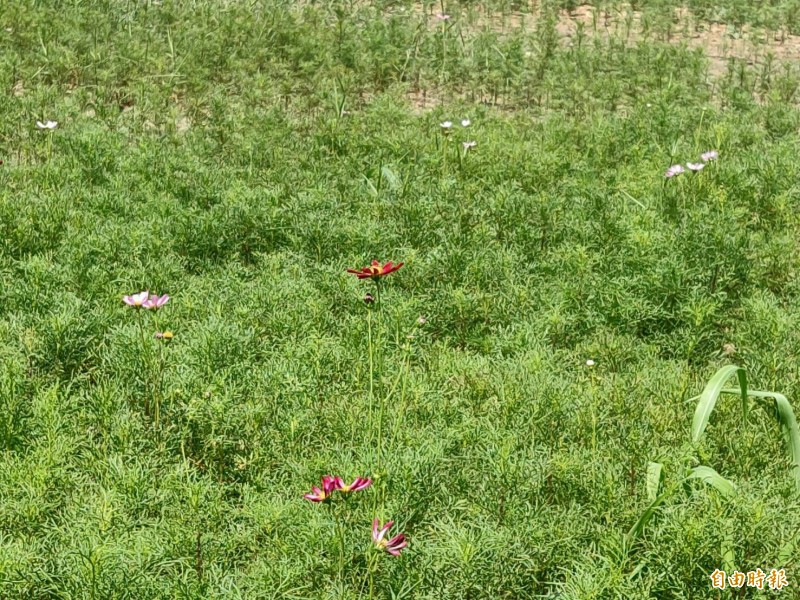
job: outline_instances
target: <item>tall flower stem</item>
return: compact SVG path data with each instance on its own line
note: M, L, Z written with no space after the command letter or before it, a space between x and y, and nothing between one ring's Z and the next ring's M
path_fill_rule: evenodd
M376 304L378 327L378 384L380 396L378 411L377 446L377 468L376 470L379 474L382 463L383 443L383 424L386 400L383 393L382 379L384 356L381 341L381 337L383 321L382 314L381 283L379 279L376 282Z
M339 548L339 560L338 577L340 582L342 582L344 574L344 530L341 523L339 512L335 507L332 511L334 515Z
M373 600L374 596L374 576L375 568L378 556L377 555L378 553L373 551L371 548L368 557L367 566L368 572L369 596L369 600Z
M154 427L156 431L157 438L160 442L160 434L161 436L160 425L161 399L161 390L163 381L164 361L162 344L159 344L158 355L158 372L154 380L153 386L154 388ZM156 321L156 330L159 331L157 319Z
M591 467L593 487L596 484L596 469L595 460L597 456L597 426L596 387L595 376L593 370L590 373L590 399L592 428L592 469Z
M371 423L372 420L372 416L374 401L374 352L373 345L372 322L372 315L373 309L368 307L367 317L368 337L369 372L369 405L368 418Z
M149 414L150 407L149 396L150 389L149 366L149 354L146 350L148 343L145 333L142 320L142 310L137 308L137 321L142 342L142 354L144 359L145 365L144 371L147 373L145 383L145 393L144 404L145 414Z

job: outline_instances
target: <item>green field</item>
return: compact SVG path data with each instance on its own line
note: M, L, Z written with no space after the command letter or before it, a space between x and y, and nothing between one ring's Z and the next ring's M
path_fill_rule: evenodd
M6 0L0 3L0 574L1 599L599 599L799 598L800 578L800 303L800 0L691 0L678 11L674 2L466 2L218 0ZM784 569L790 587L715 591L710 574ZM319 504L303 498L326 475L372 478L372 486ZM388 535L405 534L408 545L395 557L372 544L372 519L396 522ZM145 290L171 297L158 311L126 306L122 297ZM377 281L348 274L376 260L405 263ZM704 167L665 178L668 166L688 163Z

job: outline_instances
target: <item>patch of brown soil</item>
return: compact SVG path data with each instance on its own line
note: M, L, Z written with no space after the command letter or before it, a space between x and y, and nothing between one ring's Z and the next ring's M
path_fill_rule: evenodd
M575 43L579 36L623 39L628 45L651 39L704 50L709 60L709 71L712 76L718 76L726 72L730 58L743 60L750 64L760 64L767 60L789 63L800 61L800 36L748 27L735 27L720 23L710 23L696 18L687 8L674 9L672 25L667 32L653 30L641 12L624 5L612 11L603 10L598 12L590 5L580 5L572 11L560 11L555 27L562 45L567 46ZM432 26L457 26L461 37L468 37L487 30L502 33L522 32L533 33L539 24L539 12L524 12L492 13L476 7L457 21L453 19L444 22L436 18L436 11L432 9L427 13ZM410 12L416 16L422 16L427 12L419 2Z

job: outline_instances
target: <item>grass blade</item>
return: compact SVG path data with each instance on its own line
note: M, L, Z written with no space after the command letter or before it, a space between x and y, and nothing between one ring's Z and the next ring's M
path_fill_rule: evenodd
M663 479L662 464L654 462L648 462L646 480L647 499L652 502L656 499Z
M800 428L793 410L787 398L780 393L763 391L752 390L747 392L749 396L774 400L778 419L785 439L788 445L797 492L800 493ZM724 388L719 393L732 394L737 394L739 390L728 388Z
M724 383L735 373L743 369L734 365L726 365L717 371L707 384L702 393L695 412L692 425L692 442L697 443L701 438L705 430L720 393L723 388ZM746 403L746 381L745 379L743 391L744 403ZM744 384L741 375L739 378L740 387Z
M737 372L741 394L742 404L742 409L744 422L746 423L748 418L748 403L747 382L747 378L745 370L741 368Z
M732 496L734 492L734 487L732 483L717 473L713 468L706 466L699 466L692 469L686 479L699 479L705 483L713 487L726 497Z
M652 502L625 536L625 545L629 548L632 544L641 534L644 528L654 516L657 509L674 491L674 486L665 491Z

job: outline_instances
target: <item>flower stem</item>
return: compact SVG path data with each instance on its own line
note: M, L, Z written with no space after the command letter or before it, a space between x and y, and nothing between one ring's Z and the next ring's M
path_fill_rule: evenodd
M160 429L160 417L162 392L164 365L163 349L162 344L159 344L158 357L159 355L158 372L157 377L154 382L155 394L155 417L154 424L158 440L160 441L161 430Z
M592 466L591 470L593 487L596 486L596 467L595 462L597 454L597 426L596 403L596 393L594 372L590 373L590 404L591 408L592 430Z
M380 280L376 280L376 305L378 325L377 337L379 342L378 347L378 380L380 395L377 436L377 466L376 470L379 474L382 462L383 440L383 423L386 400L383 393L383 387L381 384L381 376L383 372L383 348L380 343L382 330L382 313L381 290Z
M374 570L375 572L374 564L374 560L375 554L373 551L368 558L368 566L369 592L369 599L373 600L374 596Z
M333 509L338 541L339 543L339 564L338 577L340 582L342 583L344 571L344 531L341 525L340 517L336 508Z
M147 339L146 339L142 321L142 313L140 308L136 309L137 315L137 321L142 341L142 354L145 364L145 372L149 373L149 362L148 357L149 353L146 352L147 344ZM149 396L150 386L149 375L145 381L145 393L144 404L145 414L149 416L149 406L150 408Z
M372 333L372 309L368 308L367 316L368 334L369 373L369 403L368 418L371 423L372 420L372 416L374 400L374 357Z

